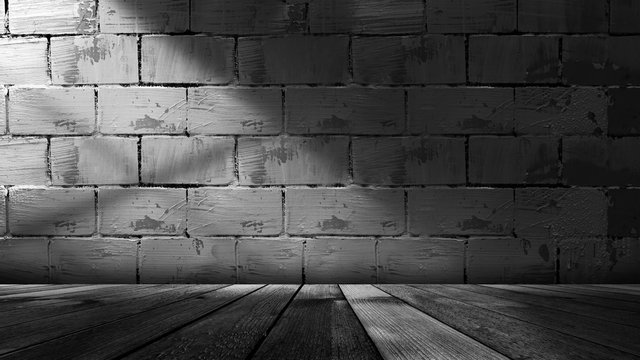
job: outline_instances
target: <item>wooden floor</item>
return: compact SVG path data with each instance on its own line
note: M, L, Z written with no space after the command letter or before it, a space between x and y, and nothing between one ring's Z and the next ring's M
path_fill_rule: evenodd
M0 285L0 359L381 359L640 359L640 285L303 285Z

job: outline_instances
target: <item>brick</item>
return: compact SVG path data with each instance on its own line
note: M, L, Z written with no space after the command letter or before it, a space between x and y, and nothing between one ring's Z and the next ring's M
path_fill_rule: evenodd
M551 247L546 240L537 239L499 238L469 238L467 249L467 277L468 283L541 283L545 284L554 283L555 271L555 247Z
M7 84L48 84L50 80L48 73L48 57L47 40L44 38L40 38L18 37L20 38L0 38L0 83Z
M84 88L10 88L9 117L9 126L11 134L33 135L91 134L95 128L95 106L94 89Z
M182 234L186 229L187 212L186 189L150 188L99 188L98 195L99 233L113 235L173 235Z
M610 0L610 31L613 33L636 33L640 32L640 24L637 20L640 16L640 3L634 0Z
M516 88L515 93L515 129L518 134L558 135L563 134L602 134L607 132L608 122L606 109L608 101L603 89L594 88L537 88Z
M640 97L640 88L608 88L609 99L607 113L609 122L608 131L608 135L620 136L640 134L640 102L637 101Z
M32 0L28 1L14 0L9 0L9 29L12 34L79 34L92 33L97 31L96 0Z
M423 36L356 37L352 39L354 81L358 83L389 84L424 84L463 83L465 79L465 53L464 38L460 36L427 35Z
M607 32L609 24L607 1L577 0L519 0L518 5L518 31L525 32L564 33L586 33Z
M404 191L396 189L371 189L351 187L348 188L287 189L285 195L286 224L288 233L304 235L314 234L337 235L396 235L405 231L404 210Z
M352 87L342 88L301 88L291 87L286 89L286 101L287 107L285 112L286 118L287 132L297 134L354 134L383 135L400 134L404 128L404 91L400 89L377 89Z
M498 33L511 32L516 29L516 0L476 0L472 1L458 0L432 0L426 2L427 30L430 33Z
M2 34L6 33L6 16L3 16L0 22L0 34ZM0 14L4 14L6 15L6 11L4 2L3 2L1 3L0 4Z
M555 137L504 137L474 136L469 139L469 179L470 183L494 184L553 184L558 182L559 168L558 148L559 144L559 139Z
M112 283L121 284L136 284L137 252L137 240L98 238L94 239L80 238L60 238L51 240L50 249L50 263L53 283L100 284Z
M186 126L187 107L186 98L186 89L182 88L129 87L124 88L118 87L103 87L98 89L98 121L100 132L108 134L173 134L184 133Z
M515 190L516 209L515 214L515 232L518 237L533 238L560 239L575 236L598 236L606 234L607 224L606 220L607 208L607 200L604 192L598 189L584 189L574 188L570 189L556 188L524 188Z
M219 1L199 0L193 0L191 4L191 31L230 35L247 34L266 34L307 32L308 24L308 3L298 0L223 0Z
M640 36L624 36L612 37L590 36L568 36L563 38L563 77L565 82L569 84L600 85L615 85L640 84Z
M576 283L580 284L589 283L605 284L618 283L639 283L640 277L640 240L636 238L611 239L595 238L568 238L561 241L559 245L559 283Z
M464 282L464 254L465 244L464 240L429 238L407 239L383 239L378 241L378 283L385 283L403 284L412 283L444 283L448 284Z
M75 36L55 37L51 39L51 70L53 84L93 84L138 83L138 60L137 41L135 36L102 34L93 36Z
M6 198L8 193L7 189L2 186L0 186L0 235L4 235L5 234L7 229L6 226Z
M559 79L559 38L548 36L497 36L477 35L469 38L469 81L475 83L556 83Z
M142 138L142 183L165 184L228 184L234 180L234 166L233 162L234 144L233 138L213 137L160 137L151 136Z
M47 170L47 139L17 138L0 138L0 185L44 185L48 182Z
M354 182L359 184L384 185L447 184L465 184L465 149L464 138L441 138L431 137L427 138L411 137L389 137L377 138L354 138L352 147L353 169Z
M238 160L240 184L247 185L286 184L330 184L347 183L348 177L349 159L349 142L347 137L246 137L238 139Z
M95 197L93 188L58 189L54 188L30 188L12 187L9 192L9 199L8 208L10 232L14 235L72 235L77 236L94 234L95 230Z
M514 106L513 89L507 88L461 87L432 87L428 88L408 90L408 125L410 133L417 134L501 134L511 133L513 129Z
M7 123L8 120L6 114L7 116L7 107L6 102L8 91L7 89L3 87L4 88L0 88L1 93L0 94L0 135L4 135L6 133Z
M225 84L233 81L234 65L233 61L234 40L230 38L222 38L203 36L178 36L153 35L142 37L141 54L142 58L141 81L149 83L187 83L210 84Z
M51 138L51 164L52 180L54 185L78 185L101 184L133 184L138 182L137 165L137 139L131 138L103 137L94 138L82 137L69 137L65 138Z
M188 108L189 120L188 126L190 134L236 134L245 135L278 134L282 129L282 90L274 88L263 89L245 88L199 87L188 89L189 104Z
M99 9L100 25L100 31L103 33L177 33L186 31L189 26L189 0L137 0L133 1L121 0L101 0Z
M318 238L306 241L304 257L305 281L312 284L325 283L362 283L366 284L377 283L376 266L376 239L348 238Z
M567 137L563 139L563 180L565 184L574 185L596 186L601 185L640 185L640 158L630 155L640 152L640 139L633 137L614 139L605 139L594 137L579 137Z
M189 189L188 200L189 198L188 213L189 234L201 236L216 235L279 235L282 231L282 194L280 189L265 188L261 189L223 188L198 188L196 189Z
M302 263L303 241L296 239L288 239L284 240L272 239L239 239L237 248L238 283L294 283L298 284L302 282Z
M430 188L428 189L417 189L408 191L408 226L410 234L423 235L511 235L513 228L514 209L512 189L466 188Z
M324 1L309 1L310 25L311 33L341 33L374 34L415 33L423 32L424 28L423 3L419 0L328 0Z
M345 36L290 36L277 38L262 37L240 38L238 44L239 81L243 84L304 84L308 83L325 84L346 83L349 78L348 63L349 65L348 50L349 39Z
M20 284L49 283L48 239L44 238L24 238L4 239L0 238L0 283L9 284Z
M640 190L636 189L610 189L608 193L609 195L609 200L607 212L608 235L616 237L640 237Z
M236 273L235 252L236 240L232 238L223 239L191 238L142 238L140 248L140 283L214 283L231 284L236 282Z

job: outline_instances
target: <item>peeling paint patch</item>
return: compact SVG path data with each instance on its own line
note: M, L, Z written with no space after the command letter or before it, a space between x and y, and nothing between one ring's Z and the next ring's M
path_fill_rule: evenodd
M538 253L542 259L546 262L548 262L550 257L549 249L547 245L545 244L541 244L538 250Z
M466 230L481 230L486 229L488 230L491 224L491 220L484 220L479 218L474 215L469 219L463 220L460 225L461 230L465 231Z
M323 220L323 221L318 223L318 227L323 231L338 230L346 230L349 228L350 222L339 218L334 215L332 215L330 219Z
M174 224L167 226L164 221L156 220L151 218L146 214L143 219L136 220L135 222L131 222L131 226L135 231L146 230L157 230L165 232L175 232L176 229Z

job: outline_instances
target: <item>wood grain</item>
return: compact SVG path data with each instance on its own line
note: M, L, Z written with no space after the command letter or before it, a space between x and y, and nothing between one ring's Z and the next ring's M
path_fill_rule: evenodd
M394 297L370 285L341 285L342 292L384 358L395 359L506 359L508 358L471 338L445 325L424 313Z
M196 323L184 327L128 355L123 359L169 359L200 358L225 360L246 359L263 338L298 289L299 285L268 285L201 319Z
M577 298L582 302L598 305L603 307L640 312L640 302L637 297L624 294L619 294L611 292L600 291L591 287L573 284L569 285L565 285L559 284L555 286L545 285L525 284L522 286L544 290L548 293L553 293L553 296L559 296L572 298Z
M252 359L276 360L285 359L300 359L369 360L382 359L375 346L362 327L337 285L304 285L282 315L272 330L268 333L267 337L255 353Z

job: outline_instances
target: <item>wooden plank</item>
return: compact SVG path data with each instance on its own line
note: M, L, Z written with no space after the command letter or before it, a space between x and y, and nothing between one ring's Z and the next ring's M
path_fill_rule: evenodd
M482 291L478 285L458 285L438 286L434 285L433 290L443 296L454 297L459 300L478 307L500 313L524 321L580 338L589 341L613 348L639 356L640 352L640 333L633 327L617 324L573 314L558 310L550 309L539 306L499 298L495 296L482 294L476 291Z
M367 335L337 285L304 285L260 346L252 359L276 360L285 359L348 359L353 360L382 359L371 339Z
M618 309L604 308L601 306L594 305L547 295L544 290L536 289L513 285L485 285L474 290L485 294L545 307L555 309L602 320L636 327L640 327L640 313Z
M181 301L176 302L115 321L70 334L64 337L45 342L22 350L12 352L4 358L9 359L96 359L110 359L126 354L142 345L158 339L175 329L190 323L213 312L223 306L262 287L261 285L234 285L216 291L212 291ZM203 290L203 285L196 287Z
M576 285L534 285L526 284L525 287L547 290L561 296L570 296L574 298L579 298L582 302L618 309L633 311L640 311L640 305L637 296L631 296L624 294L603 293L598 291ZM601 295L605 295L607 297L599 296Z
M62 286L58 286L50 289L23 294L13 294L0 296L0 303L4 303L8 300L15 299L24 300L30 298L37 298L51 296L95 290L100 288L116 286L117 285L79 285L75 286L67 287Z
M180 288L160 293L153 296L132 301L111 304L94 309L90 309L48 318L41 321L35 321L0 329L0 337L4 340L0 350L0 354L17 351L23 348L64 337L69 334L91 329L124 318L129 318L133 315L152 310L162 308L189 298L200 296L204 293L216 290L225 285L209 285L207 286L192 286L184 289Z
M634 358L629 355L609 348L554 331L501 314L465 303L453 298L447 297L432 291L430 286L422 286L418 289L402 285L375 285L380 289L402 300L433 317L509 357L515 359L565 359ZM540 346L531 345L533 338Z
M471 338L445 325L413 307L370 285L339 285L345 296L359 319L384 358L393 359L507 359L506 357Z
M204 318L127 355L124 359L174 359L195 358L228 360L237 359L246 359L269 331L269 329L297 291L299 285L268 285L225 307Z
M606 288L598 286L595 284L580 284L579 287L597 292L597 295L603 297L616 297L619 295L627 295L629 300L635 302L640 302L640 297L637 295L640 295L637 291L629 290L625 291L621 289L617 291L611 288ZM572 284L565 286L574 286Z
M628 291L632 291L632 294L636 294L640 293L640 284L593 284L593 286L606 288L607 290L612 289L609 291L616 291L620 292L625 293Z
M5 295L22 293L26 293L38 291L46 290L59 287L64 287L65 285L57 285L37 284L0 284L0 295ZM78 285L67 285L67 287L76 286L80 286Z
M163 288L152 288L156 285L120 285L120 286L97 289L89 292L83 292L59 295L36 299L0 304L0 310L2 313L3 321L0 327L5 327L25 323L31 321L40 321L47 318L85 310L124 301L135 301L140 298L147 296L152 296L173 289L165 285Z

